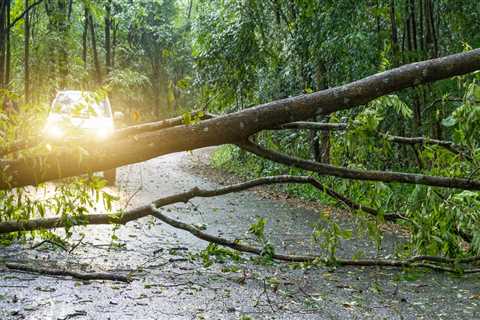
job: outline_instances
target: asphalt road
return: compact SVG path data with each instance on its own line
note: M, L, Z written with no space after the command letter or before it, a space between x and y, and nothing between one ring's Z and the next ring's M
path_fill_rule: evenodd
M198 255L207 244L182 231L176 230L149 217L118 228L115 232L117 239L112 247L112 226L90 226L76 230L71 243L83 238L81 243L71 254L46 243L32 250L32 243L18 244L0 248L0 315L1 319L243 319L318 319L480 319L480 276L458 277L439 273L375 268L339 268L335 270L321 267L299 269L283 263L264 265L250 261L249 255L243 255L244 261L228 261L205 267ZM176 204L162 209L165 213L180 220L204 226L207 232L229 238L252 238L247 234L248 226L261 216L268 219L266 234L279 251L290 253L319 253L319 246L311 241L310 234L313 225L319 221L318 212L325 211L343 217L337 210L319 205L304 207L297 201L288 201L259 192L248 191L214 198L196 199L186 204ZM209 151L202 150L192 153L179 153L119 169L119 189L114 189L131 208L158 198L194 187L213 188L228 177L206 166ZM69 278L38 275L7 270L1 263L6 260L21 260L44 266L62 267L74 270L110 271L121 274L133 273L134 281L128 284L106 281L80 281ZM362 238L356 238L341 243L338 254L348 256L360 249L371 257L377 254L374 243ZM395 234L387 234L381 254L385 254L402 238ZM339 219L342 225L355 228L355 224L346 216Z

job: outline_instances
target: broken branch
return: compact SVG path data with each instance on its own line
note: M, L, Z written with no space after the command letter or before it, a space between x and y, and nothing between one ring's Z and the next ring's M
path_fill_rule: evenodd
M348 128L348 124L344 123L332 123L310 122L306 122L300 121L298 122L293 122L282 125L274 129L278 130L289 129L305 129L310 130L331 131L338 131L345 130Z
M132 280L129 277L121 275L105 272L88 272L88 273L76 271L61 269L39 267L26 264L22 264L13 262L8 262L4 265L9 269L22 271L32 273L36 273L44 275L57 276L70 276L70 277L82 280L105 280L125 282L129 282Z
M0 222L0 234L23 231L29 231L45 229L63 228L65 226L123 224L145 217L151 214L151 204L157 208L176 203L181 202L185 203L196 197L212 197L242 191L263 185L294 183L303 184L309 184L351 208L357 210L361 210L373 215L378 215L377 210L356 203L331 189L324 186L315 178L308 176L293 176L283 175L277 176L265 177L217 189L209 190L203 190L196 187L189 191L161 198L155 201L150 204L126 211L122 214L97 214L85 215L68 221L60 217L31 219L26 221L10 221ZM403 218L399 215L395 214L384 215L386 220L394 220Z
M462 155L468 160L473 160L462 151L462 147L451 141L435 139L426 137L408 137L398 136L379 132L378 135L392 142L401 144L414 145L418 144L423 145L437 145L444 148L452 153ZM272 129L273 130L295 129L306 130L333 131L340 131L349 129L349 125L345 123L332 123L310 122L291 122Z
M460 273L466 274L475 273L479 273L480 269L474 268L466 269L462 269L457 266L447 266L433 263L452 264L459 261L452 262L449 258L429 256L416 256L406 260L384 259L360 259L356 260L336 258L331 260L319 255L289 255L274 253L270 257L276 260L290 262L298 262L319 263L327 265L334 264L342 266L373 266L402 268L407 267L421 267L443 272ZM200 239L239 251L259 255L263 255L264 251L260 248L255 247L241 243L237 240L233 241L212 235L202 231L192 225L170 218L163 214L156 208L152 207L153 214L152 215L161 221L173 227L186 231ZM480 257L476 257L465 260L465 263L473 261L477 261Z
M432 176L420 174L372 170L361 170L342 167L306 160L291 156L286 155L272 150L268 150L248 140L248 141L238 144L239 147L248 151L256 155L272 161L290 166L292 166L323 175L355 180L395 182L433 186L437 187L454 188L465 190L480 190L480 181L461 178L454 178L439 176Z

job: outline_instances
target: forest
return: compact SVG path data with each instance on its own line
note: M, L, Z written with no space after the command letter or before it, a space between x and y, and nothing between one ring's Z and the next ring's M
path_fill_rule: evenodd
M79 281L122 282L127 286L142 282L143 290L151 289L147 264L151 256L136 257L138 265L125 271L112 261L131 261L133 254L118 251L150 241L146 228L153 228L160 238L161 224L198 240L172 236L185 241L178 251L151 244L175 273L179 250L185 263L224 274L240 275L238 295L254 306L243 310L240 302L217 314L201 306L198 292L189 298L203 313L164 314L165 318L263 319L269 315L290 316L280 305L298 304L300 309L290 314L291 319L416 318L431 314L426 310L384 306L377 310L373 301L328 303L311 293L323 281L316 278L293 294L284 294L295 269L306 273L357 272L359 276L349 286L367 286L380 301L384 297L378 283L397 292L406 278L423 283L433 296L438 284L470 292L468 302L456 299L444 316L470 319L480 316L479 292L471 287L480 272L480 109L480 2L476 0L322 0L0 0L0 276L0 319L28 317L62 319L81 317L101 318L99 309L69 309L59 316L54 306L12 312L10 274L34 274L40 277L65 278ZM86 256L94 255L99 235L109 244L108 262L85 263ZM60 100L79 91L83 100L66 114ZM431 311L443 303L424 292L406 299L430 301ZM374 272L393 272L381 279L357 280ZM173 290L196 281L191 279L162 288ZM299 244L285 245L294 234L301 237ZM73 117L85 126L64 127L65 122L74 123ZM278 203L293 207L283 215ZM155 314L142 313L139 319L153 319ZM125 312L114 314L119 319L130 319ZM325 316L324 310L332 309L333 315ZM31 286L24 294L27 303ZM256 293L259 301L248 300Z

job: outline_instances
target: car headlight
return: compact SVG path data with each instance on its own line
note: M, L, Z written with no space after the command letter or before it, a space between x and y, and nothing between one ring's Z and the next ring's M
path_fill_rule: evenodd
M96 130L96 136L97 138L102 140L108 138L111 134L113 130L110 128L100 128Z
M45 127L44 131L47 136L51 138L58 139L63 137L64 133L63 129L58 126L58 125L53 124L49 124Z

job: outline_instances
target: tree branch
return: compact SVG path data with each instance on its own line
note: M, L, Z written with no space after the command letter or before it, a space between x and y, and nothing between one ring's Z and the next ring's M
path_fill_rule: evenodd
M474 257L464 261L453 261L447 258L431 256L416 256L406 260L382 259L363 259L355 260L336 258L332 261L322 256L314 255L289 255L272 253L272 259L289 262L302 262L319 263L329 265L333 263L342 266L370 266L393 267L401 268L408 267L421 267L446 272L467 274L468 273L479 273L480 269L473 268L469 269L462 269L457 266L447 266L430 263L433 262L447 264L453 264L461 262L468 263L474 261L478 261L480 257ZM157 208L152 207L154 217L171 226L186 231L200 239L239 251L263 256L264 252L261 248L258 248L241 243L237 240L233 241L206 233L193 226L168 217L160 212Z
M15 26L16 23L22 19L23 19L26 14L32 9L43 2L43 0L38 0L38 1L33 3L30 5L18 16L7 26L7 29L10 29Z
M266 185L280 183L308 183L323 191L353 208L362 210L374 214L371 209L354 203L330 189L326 188L312 177L282 176L276 176L262 178L213 190L202 190L198 188L194 188L189 191L175 195L162 198L155 201L149 205L128 211L122 215L97 214L84 216L80 219L67 221L69 226L96 224L122 224L151 215L172 226L189 232L200 239L241 251L259 255L263 255L263 250L236 241L232 241L211 235L202 231L191 225L170 218L157 211L161 207L178 202L186 202L195 197L211 197L241 191L261 185ZM321 256L287 255L274 253L271 258L278 260L292 262L307 262L327 264L333 263L343 266L372 266L395 267L423 267L441 271L450 272L473 273L480 272L480 269L459 269L457 264L461 263L465 264L479 261L480 257L473 257L455 260L447 258L431 256L420 256L405 260L372 259L350 260L337 258L333 261ZM107 273L84 273L67 270L43 268L13 263L6 263L7 268L50 275L70 276L86 280L97 279L130 282L128 277ZM66 221L61 218L44 218L25 221L0 222L0 233L66 227ZM456 267L451 267L437 264L450 264ZM403 218L399 216L395 218Z
M312 177L308 176L295 176L284 175L278 176L265 177L217 189L209 190L203 190L196 187L189 191L161 198L153 202L149 205L142 206L125 212L119 215L109 214L96 214L86 215L73 219L66 220L59 217L33 219L25 221L10 221L0 222L0 234L23 231L30 231L44 229L64 228L65 226L123 224L145 217L152 214L151 207L152 205L158 208L168 205L180 202L187 202L196 197L212 197L245 190L264 185L295 183L302 184L309 184L351 208L357 210L361 210L373 215L378 215L377 210L356 203L342 195L322 185L319 181ZM396 214L387 214L384 218L390 221L404 218Z
M480 181L460 178L453 178L438 176L432 176L417 174L398 172L381 171L352 169L348 168L315 162L290 156L274 151L266 149L248 140L245 142L238 144L238 146L256 155L270 160L276 162L314 172L324 175L355 180L377 181L388 182L397 182L411 184L416 184L440 187L461 189L466 190L480 190Z
M469 160L473 159L460 150L463 148L451 141L441 140L425 137L408 137L398 136L380 132L377 134L391 142L412 145L418 144L425 145L429 144L432 145L437 145L444 148L452 153L461 155ZM297 129L329 131L339 131L348 130L348 124L344 123L332 123L310 122L294 122L285 124L275 128L269 129L272 130Z
M148 132L155 131L176 126L185 125L185 117L183 116L176 117L159 121L141 124L120 129L115 130L112 137L114 139L119 139ZM189 113L190 118L201 120L209 119L214 117L213 115L209 114L199 111L194 111Z
M25 272L43 274L41 275L62 276L69 276L77 279L84 280L105 280L125 282L129 282L132 280L129 277L112 273L104 272L84 272L62 269L48 268L35 266L26 264L22 264L13 262L7 262L5 265L8 269L24 271Z
M296 129L318 130L323 131L338 131L345 130L348 128L348 124L344 123L330 123L312 122L300 121L298 122L293 122L281 125L281 126L274 128L273 129L273 130Z
M183 115L173 118L152 122L135 125L124 128L116 129L109 138L113 140L120 139L144 133L163 129L176 126L183 125L185 120ZM36 136L28 138L22 140L18 140L6 145L0 147L0 157L16 152L34 147L45 141L42 136ZM55 142L51 142L59 145L63 145L68 146L68 145L77 144L79 145L92 142L92 139L84 138L72 138L64 141ZM201 120L212 118L213 115L197 111L190 112L190 117Z
M426 137L405 137L387 134L383 133L379 133L379 135L390 141L397 143L412 145L420 144L425 145L429 144L432 145L437 145L444 148L452 153L460 155L464 157L470 161L473 159L462 151L462 147L458 145L451 141L442 140L434 139Z

